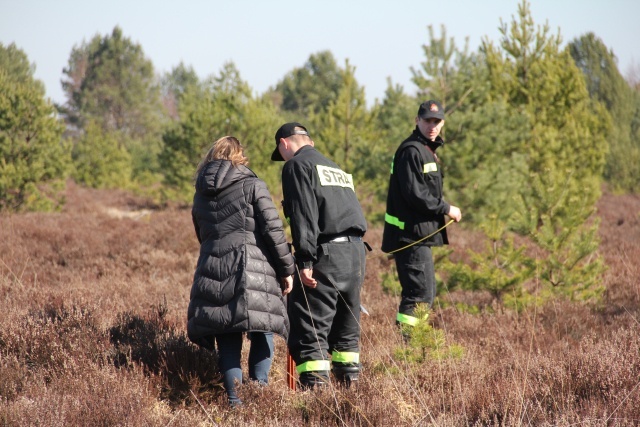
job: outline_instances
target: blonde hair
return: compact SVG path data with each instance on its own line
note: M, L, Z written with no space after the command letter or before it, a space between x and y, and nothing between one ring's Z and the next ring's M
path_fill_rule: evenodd
M244 149L237 138L230 136L225 136L214 142L214 143L197 167L195 176L197 177L204 166L214 160L219 160L219 159L231 161L234 167L241 165L248 165L249 161L248 159L244 154Z

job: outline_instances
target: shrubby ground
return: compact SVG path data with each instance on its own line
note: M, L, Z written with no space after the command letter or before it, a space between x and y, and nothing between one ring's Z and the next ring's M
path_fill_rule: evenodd
M279 338L269 387L260 388L247 383L240 388L246 405L230 411L218 381L215 356L188 343L184 330L191 280L198 250L188 207L173 206L162 208L120 191L90 190L70 184L66 193L67 203L62 213L2 215L0 223L0 426L63 426L76 425L127 426L169 425L298 426L537 425L628 426L640 424L640 196L604 194L599 203L601 251L608 267L602 283L607 287L601 304L593 306L556 300L518 314L491 304L477 314L459 311L450 301L483 306L491 300L481 293L443 292L431 318L433 326L444 332L446 344L463 349L457 357L418 362L399 357L404 344L393 323L398 297L382 292L381 277L393 264L379 251L381 228L372 228L366 238L375 249L369 255L362 302L371 314L362 318L364 372L357 388L331 388L314 393L289 392L286 383L286 347ZM482 237L458 224L450 231L454 261L464 262L466 248L482 249Z

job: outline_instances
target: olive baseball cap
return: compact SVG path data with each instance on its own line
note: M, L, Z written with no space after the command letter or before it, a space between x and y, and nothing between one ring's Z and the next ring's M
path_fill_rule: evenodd
M308 131L304 126L297 122L290 122L282 125L277 131L275 135L275 140L276 146L271 156L271 161L284 161L278 149L278 147L281 138L286 138L292 135L297 134L304 134L308 135ZM304 129L304 131L296 130L296 127Z

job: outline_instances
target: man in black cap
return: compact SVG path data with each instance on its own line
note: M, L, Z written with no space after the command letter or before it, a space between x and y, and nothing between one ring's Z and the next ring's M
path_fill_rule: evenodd
M416 127L411 135L401 143L394 156L389 184L382 245L382 252L393 253L402 290L401 299L396 319L397 324L410 327L427 320L417 318L414 313L417 304L426 303L431 307L436 293L435 273L431 247L449 244L445 227L445 214L457 222L461 220L461 212L459 208L446 202L443 197L443 175L438 157L435 152L445 142L439 135L445 123L444 110L438 101L430 100L421 104L415 119ZM432 234L429 238L419 241Z
M360 330L360 292L365 272L365 243L362 238L368 227L355 193L352 176L317 151L307 129L299 123L286 123L279 128L275 136L276 147L270 159L286 162L282 170L283 210L291 229L296 262L300 273L289 296L288 310L291 326L288 344L290 352L296 364L302 388L307 388L328 383L330 368L338 381L346 385L357 380L360 368L359 352Z

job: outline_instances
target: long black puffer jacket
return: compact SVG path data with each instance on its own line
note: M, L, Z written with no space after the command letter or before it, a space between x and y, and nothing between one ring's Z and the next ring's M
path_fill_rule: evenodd
M294 273L294 262L283 231L283 226L265 183L248 168L242 165L234 167L230 161L216 160L204 166L196 180L192 215L196 233L201 245L200 253L191 291L187 329L190 341L213 350L213 335L232 332L259 331L276 333L288 339L289 325L279 279Z

